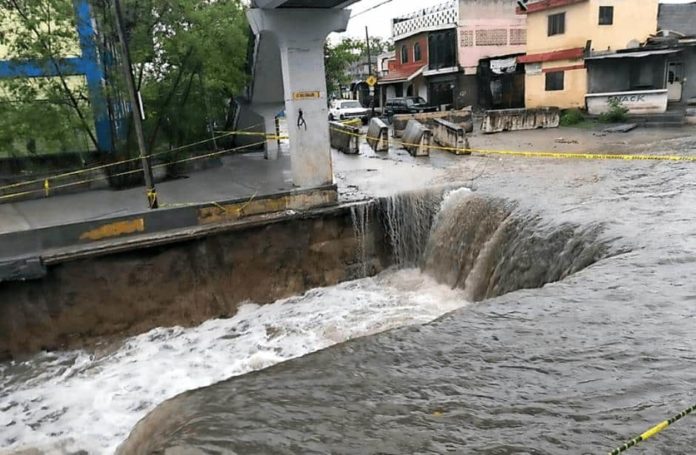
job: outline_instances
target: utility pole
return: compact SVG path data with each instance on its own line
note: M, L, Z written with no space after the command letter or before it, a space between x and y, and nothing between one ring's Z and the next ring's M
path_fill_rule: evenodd
M371 48L370 44L368 27L366 25L365 29L366 39L366 44L368 63L368 68L369 76L373 75L372 67L371 54ZM370 96L371 118L375 116L375 104L374 99L375 91L374 86L370 86L369 90Z
M115 10L115 22L123 53L123 67L132 110L135 129L147 190L148 205L152 209L158 209L158 200L155 185L154 187L152 170L148 159L143 130L142 121L144 116L139 98L136 89L129 49L123 28L123 21L120 0L114 0Z

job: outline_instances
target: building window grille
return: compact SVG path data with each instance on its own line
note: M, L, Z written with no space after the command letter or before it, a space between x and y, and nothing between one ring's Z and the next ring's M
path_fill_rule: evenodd
M409 57L408 46L405 45L401 47L401 60L402 64L408 63L409 59Z
M555 72L550 72L546 73L545 88L546 91L560 91L564 90L564 71L557 71Z
M421 47L420 43L415 43L414 48L414 61L420 61L422 60L422 56Z
M474 33L471 29L466 31L461 32L461 47L470 47L474 46Z
M613 6L599 6L599 25L613 25L614 8Z
M476 30L476 46L485 46L508 45L508 33L507 29L492 29L488 30Z
M548 36L551 36L565 33L565 12L563 13L554 14L548 16Z
M527 40L527 29L510 29L510 45L525 45Z

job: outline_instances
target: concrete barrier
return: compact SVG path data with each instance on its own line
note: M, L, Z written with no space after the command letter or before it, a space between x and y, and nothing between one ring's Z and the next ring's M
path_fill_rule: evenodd
M357 154L359 151L359 137L360 131L359 127L344 124L340 122L330 121L330 141L331 147L347 154Z
M658 90L648 90L624 92L598 93L589 94L585 95L588 113L592 115L599 115L611 111L611 102L617 102L628 110L628 114L657 114L666 112L668 104L668 89L662 89Z
M507 131L529 130L540 128L554 128L559 126L560 122L560 109L553 107L546 108L489 110L485 112L482 125L482 133L493 133Z
M469 147L468 138L467 140L465 128L463 127L443 119L434 119L434 127L432 128L434 141L441 146L449 148L449 152L459 155L470 155L471 151L466 151Z
M408 122L403 135L403 147L413 156L429 156L432 139L432 131L418 121L413 119Z
M381 119L375 117L370 120L367 135L367 142L375 152L386 152L389 150L388 127Z
M433 127L433 123L435 119L444 119L464 127L467 133L473 132L473 120L471 106L461 110L457 110L441 112L435 112L411 114L398 114L393 116L392 122L394 129L394 137L401 137L406 129L407 125L410 120L416 120L423 124L425 124L429 127Z

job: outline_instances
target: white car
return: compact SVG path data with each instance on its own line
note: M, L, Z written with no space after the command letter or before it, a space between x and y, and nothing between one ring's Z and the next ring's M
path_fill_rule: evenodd
M367 118L368 114L368 110L361 105L359 101L351 100L336 100L331 103L329 111L329 120L339 120L360 119L364 122Z

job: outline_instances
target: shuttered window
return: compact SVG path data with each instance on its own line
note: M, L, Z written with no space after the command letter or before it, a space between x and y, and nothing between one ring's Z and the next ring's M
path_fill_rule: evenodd
M599 25L613 25L614 6L600 6L599 11Z
M548 16L548 36L551 36L565 33L565 11L564 13L560 13Z
M550 72L546 73L546 78L545 91L560 91L564 90L564 71L558 71L556 72Z

